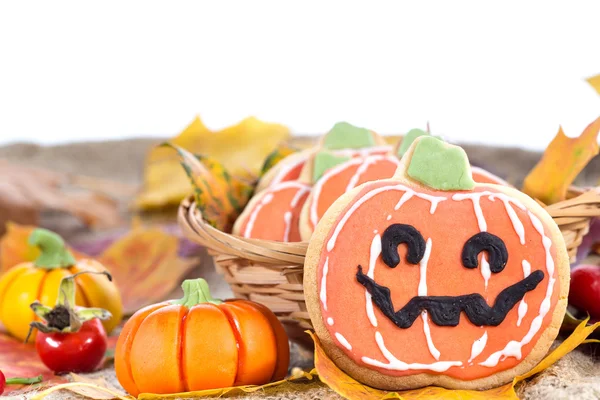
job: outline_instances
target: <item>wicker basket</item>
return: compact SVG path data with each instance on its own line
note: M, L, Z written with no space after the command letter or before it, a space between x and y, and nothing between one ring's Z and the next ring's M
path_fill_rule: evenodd
M303 294L303 269L304 259L307 249L307 243L286 243L245 238L222 232L204 222L200 213L192 199L187 199L180 204L178 219L185 235L191 240L206 247L213 257L216 267L224 276L236 297L249 299L266 305L279 317L292 339L299 342L304 342L307 336L302 332L311 326ZM558 225L565 239L569 255L573 262L583 237L588 232L591 219L600 215L600 191L594 189L586 190L572 188L569 192L568 199L545 208Z

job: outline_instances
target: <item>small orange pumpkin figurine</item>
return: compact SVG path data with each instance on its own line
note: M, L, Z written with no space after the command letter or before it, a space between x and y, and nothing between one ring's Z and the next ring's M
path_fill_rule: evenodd
M30 306L36 299L42 304L48 306L54 306L58 296L60 283L63 278L85 271L96 272L103 272L107 269L98 262L92 259L82 259L76 260L68 250L62 238L53 232L43 229L35 229L29 237L29 244L40 248L42 254L33 262L24 262L12 268L0 278L0 320L10 334L20 340L25 340L30 330L30 324L36 317ZM90 274L78 275L75 279L78 288L76 298L76 305L86 307L101 308L111 312L112 318L103 321L104 328L108 334L120 323L123 312L123 308L119 291L115 283L108 280L103 276Z
M211 297L207 283L203 278L183 281L184 295L182 299L155 304L139 310L125 325L118 340L115 353L115 367L118 380L129 393L136 396L140 393L166 394L243 385L259 385L286 377L289 361L289 350L288 339L283 327L274 314L264 306L250 301L233 299L224 302Z

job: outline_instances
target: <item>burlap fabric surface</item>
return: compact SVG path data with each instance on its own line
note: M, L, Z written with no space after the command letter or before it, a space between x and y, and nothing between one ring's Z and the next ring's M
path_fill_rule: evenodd
M46 147L29 144L17 144L0 147L0 159L46 168L57 171L113 180L134 186L139 185L142 179L143 161L148 148L159 141L144 139L96 143L83 143ZM522 399L572 399L583 400L600 398L600 361L597 355L598 345L592 344L580 347L552 367L520 387L519 394ZM540 158L540 153L511 148L494 148L481 146L465 145L465 149L472 163L485 168L505 178L519 187L525 175ZM341 398L321 383L317 381L306 385L298 385L298 390L277 392L270 396L259 393L231 397L243 399L257 398L306 399L336 399ZM43 218L44 225L61 233L69 240L106 234L90 231L73 219L49 214ZM204 262L192 275L207 277L218 296L226 296L230 293L226 285L214 271L211 264ZM577 179L577 185L597 185L600 174L600 161L597 157ZM293 365L309 369L311 364L310 355L306 351L293 347ZM90 377L102 376L118 384L111 368L90 375ZM48 399L70 399L79 397L68 392L49 395Z

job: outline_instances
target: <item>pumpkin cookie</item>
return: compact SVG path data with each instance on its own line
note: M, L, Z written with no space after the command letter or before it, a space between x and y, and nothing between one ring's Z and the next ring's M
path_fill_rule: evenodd
M304 204L300 217L300 231L302 239L308 242L318 222L333 202L343 194L365 182L392 177L399 165L399 161L397 157L390 155L370 155L364 157L360 156L348 159L340 164L328 169L320 176L312 177L316 182L307 200ZM324 154L316 154L315 165L319 165L319 160ZM316 166L313 170L320 174L320 169ZM334 160L342 160L334 156Z
M340 197L329 209L318 224L310 242L305 264L304 287L308 310L315 330L327 354L341 369L360 382L380 389L399 390L434 385L450 388L483 389L499 386L530 370L543 358L558 333L566 307L569 284L569 262L563 238L557 226L544 209L528 196L510 187L474 182L464 150L429 136L416 139L405 154L394 178L364 183Z
M266 189L254 195L234 224L233 233L248 238L262 239L286 242L300 242L299 224L298 223L300 211L310 192L310 186L296 181L287 181L272 185Z
M482 183L489 183L502 185L507 186L512 186L508 182L492 173L482 168L471 166L472 177L475 182Z
M315 151L314 149L307 149L291 154L280 161L263 176L257 184L256 191L259 192L270 186L289 181L297 181L307 160L312 156Z

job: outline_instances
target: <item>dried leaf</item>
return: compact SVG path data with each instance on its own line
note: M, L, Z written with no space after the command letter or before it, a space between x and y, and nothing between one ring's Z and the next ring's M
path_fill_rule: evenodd
M527 374L514 378L513 382L497 388L484 391L464 390L452 390L436 387L428 387L420 389L397 392L390 392L369 387L358 382L339 369L323 350L318 339L314 333L309 332L315 344L315 366L320 379L338 394L348 399L361 400L400 399L408 400L415 399L423 400L434 399L497 400L518 400L515 390L516 384L546 369L581 344L600 324L586 326L588 319L581 322L571 335Z
M126 392L124 392L122 388L115 386L108 380L104 377L91 378L73 373L69 374L69 375L73 383L78 383L77 385L67 386L68 387L63 386L62 388L87 398L98 400L109 400L116 397L121 398L129 397Z
M157 228L146 228L139 226L134 226L131 231L108 247L97 259L111 272L121 293L125 313L130 314L142 307L165 299L170 292L178 285L183 277L191 268L194 264L195 260L187 260L178 256L178 249L179 241L176 236L166 233Z
M597 75L587 79L588 83L600 94L600 75Z
M42 375L43 381L39 384L26 387L15 385L8 386L4 394L13 394L22 393L68 382L65 376L57 376L44 365L40 359L34 346L30 344L25 344L11 337L7 334L3 333L4 329L0 324L0 363L1 369L6 377L30 377ZM114 352L119 334L111 334L108 338L108 352Z
M181 147L194 154L206 155L223 164L231 176L252 180L257 177L263 164L265 157L289 136L289 130L282 125L265 123L253 117L244 120L234 126L229 127L217 132L211 132L197 117L181 134L169 141L175 145ZM171 150L159 147L151 150L146 160L143 191L135 198L135 206L142 209L150 209L176 205L191 192L189 182L182 170L177 157Z
M122 392L107 388L95 383L81 382L72 382L55 386L30 396L30 400L40 400L45 399L48 395L61 390L68 390L84 397L84 398L97 399L112 399L131 400L136 399L133 397L122 393Z
M569 332L574 330L585 320L583 319L578 318L569 310L570 306L569 306L566 311L565 314L561 327L561 331L564 331Z
M197 206L202 212L203 218L214 227L223 231L230 231L233 224L247 203L253 191L253 186L240 178L232 177L221 163L209 157L195 155L178 146L168 143L164 145L175 149L181 158L181 163L191 183Z
M600 130L600 117L587 127L578 138L568 138L561 128L556 136L548 146L539 162L525 179L523 190L528 195L549 205L565 199L568 188L580 172L599 151L597 137Z
M38 375L42 375L43 379L42 383L31 387L23 387L16 385L12 385L7 387L5 394L12 394L10 392L28 390L42 386L53 385L65 382L66 378L57 376L44 365L39 358L34 345L27 345L17 340L2 332L3 328L0 324L0 364L2 371L7 378L12 377L33 377Z
M260 178L264 175L272 168L283 159L288 156L298 151L298 149L285 144L274 150L266 157L260 172Z
M310 386L314 386L316 374L314 372L302 372L287 379L259 386L240 386L182 393L168 394L153 394L143 393L138 396L138 399L178 399L212 397L218 397L222 396L257 392L262 391L266 396L287 391L297 393ZM31 397L33 400L42 399L49 394L56 391L66 389L87 398L98 400L109 400L115 398L123 400L135 399L131 396L126 394L120 389L114 386L109 382L102 378L93 379L74 374L71 374L73 382L52 387L52 388Z
M85 192L69 190L68 186L70 181L68 176L38 168L34 168L11 164L0 160L0 175L3 179L0 183L0 234L7 220L23 224L36 224L41 211L50 210L67 212L74 215L89 225L108 227L118 225L121 221L117 202L101 193L86 191Z

